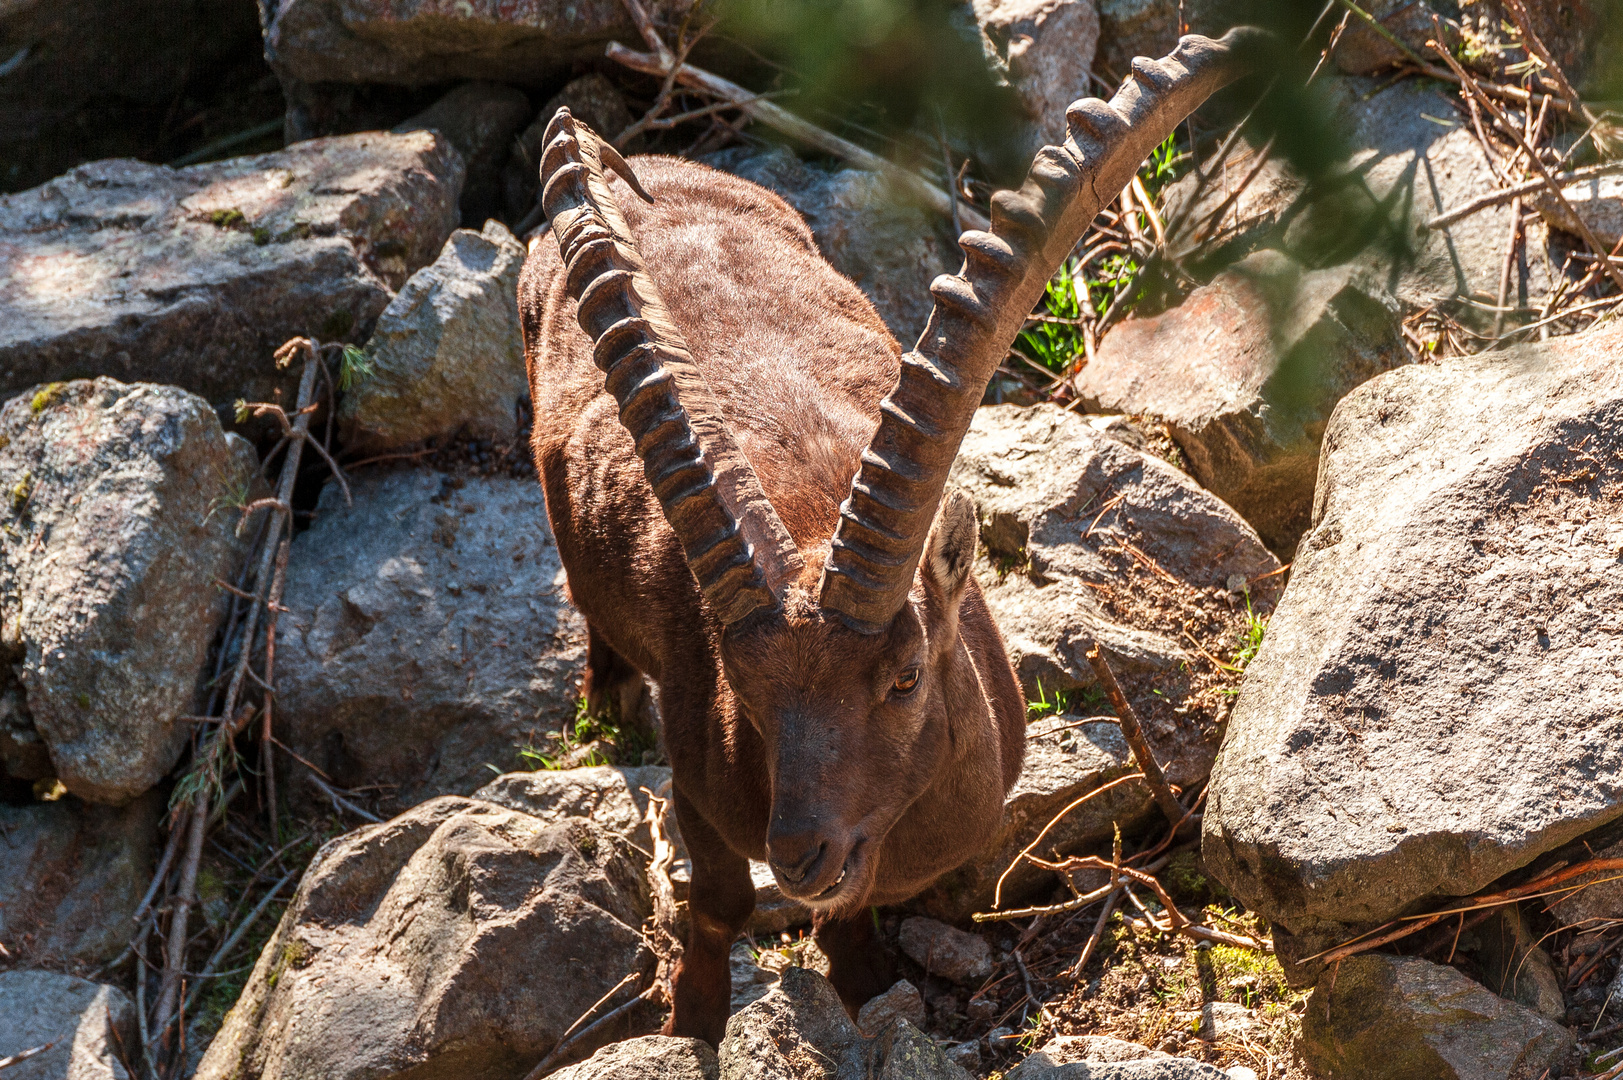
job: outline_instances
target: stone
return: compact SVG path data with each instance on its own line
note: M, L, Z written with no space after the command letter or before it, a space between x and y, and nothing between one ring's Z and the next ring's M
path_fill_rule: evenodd
M0 806L0 942L14 963L60 970L90 969L114 960L129 942L133 916L153 873L158 826L165 800L154 791L119 809L86 803L73 796L22 806Z
M517 309L517 281L526 250L501 223L491 220L480 231L454 231L435 262L414 274L381 314L365 350L371 370L344 395L338 417L352 447L362 453L383 453L432 438L446 439L459 434L511 444L518 436L520 403L528 403L528 388Z
M50 1043L52 1049L7 1068L8 1080L132 1080L123 1062L121 1048L138 1046L136 1011L124 992L115 987L51 971L16 969L0 972L0 1059Z
M962 260L943 218L897 197L878 174L847 167L828 169L801 161L784 146L760 150L735 146L704 157L703 162L756 183L780 196L805 219L823 256L838 270L862 289L899 342L910 348L918 339L933 307L928 285L939 274L957 272Z
M1340 397L1372 376L1410 361L1400 333L1398 304L1370 274L1348 264L1311 272L1278 251L1258 251L1192 292L1181 304L1157 316L1124 320L1105 336L1095 356L1073 380L1088 410L1146 415L1163 421L1199 482L1244 516L1271 549L1287 559L1308 524L1324 427Z
M1532 198L1532 203L1550 226L1575 235L1581 235L1580 219L1607 248L1615 247L1623 235L1623 175L1612 174L1593 178L1564 186L1561 191L1569 206L1564 206L1547 191L1542 191Z
M196 1072L197 1080L305 1076L345 1080L390 1076L470 1076L520 1080L554 1047L567 1028L628 974L649 979L656 963L639 930L651 910L639 868L611 834L580 818L552 824L477 800L441 796L390 821L358 830L327 843L306 871L300 887ZM568 1052L579 1059L614 1039L644 1033L655 1019L651 1009L633 1011Z
M1623 920L1623 874L1616 870L1591 872L1568 881L1563 885L1581 885L1585 887L1548 900L1549 911L1563 926L1575 926L1600 920ZM1593 857L1603 859L1623 859L1623 842L1596 850Z
M1164 1053L1147 1050L1138 1058L1116 1057L1113 1049L1107 1057L1078 1058L1071 1047L1058 1044L1058 1038L1031 1055L1005 1074L1006 1080L1225 1080L1227 1075L1223 1070L1198 1061L1172 1057ZM1121 1047L1134 1047L1136 1044L1122 1043ZM1118 1040L1103 1040L1114 1044Z
M410 0L283 0L269 10L264 40L266 60L283 82L373 84L422 86L476 78L532 88L553 84L575 64L600 61L610 40L645 47L624 7L616 0L541 0L517 6L498 0L469 0L453 5L426 6ZM644 4L658 25L677 7L666 0Z
M360 342L409 274L433 260L455 223L463 169L450 143L430 131L399 135L375 132L299 143L280 152L174 169L128 160L92 162L31 190L0 197L0 398L41 382L99 376L176 385L204 397L230 422L235 400L292 402L297 390L298 367L278 373L271 354L293 335Z
M650 1035L612 1044L599 1050L588 1060L550 1073L552 1080L716 1080L719 1068L715 1051L700 1039Z
M532 121L514 141L502 175L503 201L507 219L515 224L525 222L534 213L536 222L540 223L539 194L539 172L545 132L558 108L567 106L573 115L610 141L633 124L636 118L618 88L602 74L594 72L572 80L543 105ZM635 154L641 147L641 136L636 136L625 146L624 153Z
M1055 1064L1061 1065L1079 1062L1121 1062L1165 1058L1171 1056L1135 1043L1104 1036L1076 1035L1060 1035L1052 1038L1039 1049Z
M1342 961L1324 975L1309 999L1299 1046L1304 1061L1318 1075L1357 1076L1364 1080L1509 1080L1555 1073L1574 1045L1573 1035L1560 1025L1499 997L1453 969L1419 958L1366 953Z
M404 807L436 794L466 794L521 763L520 752L573 718L585 648L585 624L566 597L566 580L546 517L542 492L534 480L468 477L405 469L361 472L352 478L353 508L334 484L323 490L312 525L292 545L277 652L280 739L343 786L394 784L397 804Z
M473 81L454 88L431 106L393 128L395 133L434 129L447 139L462 158L466 176L459 202L461 223L467 228L478 229L490 218L499 216L502 209L502 174L515 136L532 118L531 104L523 92L514 87L486 81Z
M1100 28L1094 68L1104 77L1118 82L1129 75L1132 58L1139 56L1159 58L1171 53L1182 33L1195 33L1218 38L1231 27L1245 21L1242 15L1246 8L1235 0L1156 0L1097 0ZM1186 28L1179 29L1180 15Z
M1475 893L1540 856L1623 816L1623 720L1614 707L1623 696L1623 511L1613 463L1623 454L1623 331L1609 327L1541 344L1402 369L1374 378L1342 401L1326 434L1311 531L1298 550L1291 581L1242 688L1211 783L1204 819L1202 861L1246 906L1268 919L1288 978L1298 987L1318 974L1303 958L1431 901Z
M1215 669L1189 645L1190 633L1206 651L1225 659L1232 654L1246 620L1245 599L1226 592L1231 577L1248 586L1254 611L1267 612L1279 592L1278 561L1241 517L1186 474L1093 428L1085 419L1055 405L994 405L978 409L951 472L950 482L976 499L985 549L974 570L1029 701L1096 685L1084 652L1097 640L1143 721L1171 782L1187 786L1204 780L1214 754L1226 696L1204 690ZM1148 693L1150 679L1164 698Z
M1090 75L1099 34L1099 15L1091 0L973 0L972 7L985 55L994 71L1015 90L1030 133L1022 150L1028 158L1044 145L1062 145L1068 133L1065 121L1066 107L1080 98L1095 96Z
M1526 1007L1558 1024L1565 1023L1567 1012L1564 993L1564 978L1558 974L1553 959L1539 944L1539 936L1533 931L1519 905L1511 905L1500 909L1484 923L1474 929L1458 943L1461 950L1475 953L1482 971L1483 982L1497 994Z
M37 185L92 157L152 154L160 137L158 123L191 81L217 73L257 50L260 35L253 5L231 0L13 0L0 8L0 191L15 191Z
M1339 70L1351 75L1374 75L1405 61L1404 51L1357 17L1348 21L1336 44L1332 57ZM1437 37L1433 21L1440 13L1424 0L1382 0L1364 9L1381 23L1382 27L1417 54L1426 55L1428 41ZM1447 45L1453 50L1461 43L1459 23L1445 17L1439 19Z
M658 794L670 781L670 768L661 766L595 766L571 769L508 773L474 792L471 797L527 814L550 825L572 818L585 818L609 832L626 837L646 851L653 845L645 818L649 797L643 789Z
M1021 852L1072 802L1136 770L1128 746L1112 716L1089 723L1069 714L1035 721L1029 725L1026 755L1021 774L1005 801L1003 820L995 840L963 866L943 876L910 906L940 919L963 922L976 912L993 910L1001 879L1001 908L1037 900L1054 885L1054 874L1022 861L1004 876ZM1143 782L1126 782L1071 810L1049 830L1036 854L1051 860L1063 855L1080 853L1110 841L1116 824L1128 831L1154 812L1153 798Z
M9 728L35 731L49 755L52 772L70 792L90 801L121 805L148 790L175 765L193 729L183 718L200 710L211 645L228 596L217 583L232 578L248 544L233 531L259 463L250 446L224 432L206 400L174 387L121 383L104 378L49 384L16 396L0 408L0 698L11 698Z
M863 1080L968 1080L969 1073L947 1059L940 1047L905 1018L892 1020L874 1039L864 1038L844 1010L834 989L822 975L801 967L789 967L773 990L733 1014L719 1049L719 1080Z
M877 1036L891 1021L906 1020L916 1027L925 1024L926 1014L923 1000L918 990L912 983L904 979L897 982L883 993L871 999L862 1006L856 1018L858 1027L866 1036Z
M993 970L991 947L985 938L955 928L933 919L915 916L903 920L899 933L899 944L904 953L927 970L929 974L943 977L961 985L976 984L986 979Z

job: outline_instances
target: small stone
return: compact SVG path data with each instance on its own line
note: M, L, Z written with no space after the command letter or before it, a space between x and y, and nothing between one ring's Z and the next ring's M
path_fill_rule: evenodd
M991 947L985 939L929 918L909 917L902 922L898 940L903 951L930 974L942 976L961 985L975 983L988 977L993 969Z
M48 971L14 969L0 973L0 1059L50 1043L50 1049L13 1067L8 1080L131 1080L120 1059L120 1048L138 1045L135 1010L124 992L114 987Z
M715 1080L718 1070L716 1052L699 1039L651 1035L615 1043L599 1049L590 1059L550 1074L551 1080Z
M1259 1080L1259 1077L1255 1070L1247 1066L1241 1065L1237 1065L1227 1068L1226 1073L1230 1080Z
M857 1024L864 1034L870 1037L875 1036L892 1021L903 1019L922 1027L926 1017L924 1002L917 988L907 980L899 980L890 989L871 999L860 1008L857 1018Z

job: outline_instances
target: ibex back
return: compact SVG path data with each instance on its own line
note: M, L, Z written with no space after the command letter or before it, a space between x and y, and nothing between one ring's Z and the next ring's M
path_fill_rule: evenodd
M1003 646L971 574L978 529L969 499L944 493L947 473L986 385L1052 275L1104 203L1122 189L1145 156L1206 96L1238 74L1235 31L1221 42L1187 37L1166 61L1141 61L1111 104L1088 98L1068 110L1072 138L1040 152L1025 186L993 197L991 232L963 234L964 272L932 283L936 307L915 352L904 355L861 293L820 258L806 225L782 200L752 184L679 159L646 157L627 163L563 109L552 121L541 168L544 206L556 241L533 245L519 288L535 415L534 453L572 596L591 627L585 690L591 702L634 701L644 675L656 683L678 822L692 859L691 930L674 977L674 1005L666 1032L720 1041L729 1007L728 949L754 907L747 859L766 859L784 893L808 906L836 988L850 1010L889 984L864 908L904 900L984 847L999 824L1003 797L1018 775L1024 746L1024 705Z

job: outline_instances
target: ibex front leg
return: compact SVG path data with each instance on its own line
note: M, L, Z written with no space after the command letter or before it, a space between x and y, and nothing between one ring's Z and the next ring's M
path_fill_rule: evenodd
M693 865L689 904L690 926L682 956L672 975L674 1004L662 1034L703 1039L714 1047L721 1042L730 1010L731 993L729 951L756 906L748 860L730 850L717 832L684 799L679 790L673 790L673 799L681 832Z

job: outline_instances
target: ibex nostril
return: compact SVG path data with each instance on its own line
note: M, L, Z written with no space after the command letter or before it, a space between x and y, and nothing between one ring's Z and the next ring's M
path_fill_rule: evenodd
M791 837L769 842L769 863L773 870L787 882L798 884L807 879L819 863L827 847L826 843L810 838Z

